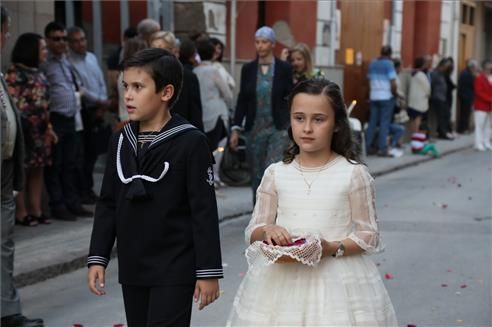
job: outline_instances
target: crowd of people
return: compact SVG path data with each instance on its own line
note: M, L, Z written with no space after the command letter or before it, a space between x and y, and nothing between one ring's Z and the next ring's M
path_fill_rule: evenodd
M370 101L369 120L365 136L367 153L385 157L401 157L404 153L404 137L407 130L410 141L411 152L415 154L432 154L435 158L439 155L433 140L438 139L453 141L460 134L468 134L472 132L470 117L473 111L474 121L475 149L479 151L492 150L490 139L490 114L492 110L492 76L492 61L484 60L481 70L476 60L469 59L466 68L460 73L457 86L451 77L455 67L453 57L441 58L435 67L432 66L432 57L429 55L417 57L411 69L403 70L401 61L392 57L391 47L386 46L381 49L381 55L370 63L368 70L368 76L370 88ZM451 117L455 88L457 92L459 113L456 126L453 126Z

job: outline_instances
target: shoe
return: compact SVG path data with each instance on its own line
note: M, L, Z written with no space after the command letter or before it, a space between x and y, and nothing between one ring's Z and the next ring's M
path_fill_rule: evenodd
M51 224L52 222L50 218L43 214L42 214L38 217L33 216L39 223L40 224Z
M87 210L80 205L79 206L69 207L69 211L76 216L81 217L91 217L93 216L93 212Z
M404 153L403 150L397 149L398 148L394 148L390 149L388 153L390 153L388 154L395 158L402 157Z
M492 150L492 144L489 143L484 145L485 149L490 150Z
M444 140L448 140L450 141L455 139L455 138L451 133L447 133L444 135L439 135L439 137L437 138Z
M35 217L28 215L21 219L17 219L16 217L15 224L18 225L30 227L34 227L38 225L38 221Z
M66 207L60 206L62 207L53 208L51 212L52 217L56 218L55 219L67 221L76 221L77 219L76 215L75 215L65 208Z
M4 327L44 327L44 323L42 319L30 319L25 316L21 314L16 314L7 316L1 318L1 326Z
M391 155L389 151L379 151L378 153L377 151L377 156L380 157L384 157L391 158L394 156L392 155Z

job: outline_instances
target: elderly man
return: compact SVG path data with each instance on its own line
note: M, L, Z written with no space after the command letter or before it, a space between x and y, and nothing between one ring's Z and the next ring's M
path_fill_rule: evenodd
M105 152L111 131L110 128L104 128L104 124L103 113L108 104L107 97L106 86L101 68L95 55L87 50L87 39L84 30L79 27L75 26L68 29L67 33L69 45L69 52L67 57L74 68L81 82L82 108L81 112L84 128L82 135L83 142L83 159L81 165L81 170L80 187L82 203L87 204L94 204L96 198L93 188L93 170L99 154Z
M137 28L138 36L142 38L147 44L147 46L150 46L151 42L152 35L156 32L160 31L161 29L159 22L155 21L156 20L149 18L145 18L147 19L144 19L138 23Z
M29 319L22 314L20 299L14 283L13 273L14 263L14 242L13 237L15 221L15 209L14 192L22 189L24 181L24 142L18 114L14 104L8 93L3 74L0 73L0 95L1 119L1 233L1 327L40 327L44 325L42 319ZM10 18L8 12L0 6L1 17L0 34L0 47L3 49L9 36Z
M88 216L92 214L82 207L79 193L75 184L75 175L77 155L77 132L83 129L82 122L80 118L80 84L72 66L66 58L66 44L67 36L65 28L57 22L51 22L45 28L45 35L49 53L48 59L41 67L50 84L49 92L50 100L50 120L58 137L58 143L54 146L53 157L53 165L45 168L45 177L47 190L49 194L51 211L53 217L57 219L72 221L78 216Z

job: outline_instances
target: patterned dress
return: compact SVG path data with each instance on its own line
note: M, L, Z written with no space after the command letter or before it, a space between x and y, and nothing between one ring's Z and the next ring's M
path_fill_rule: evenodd
M6 81L11 95L20 113L26 148L25 165L27 168L40 167L51 165L51 159L52 147L48 130L49 119L48 104L48 83L46 78L42 72L35 68L30 68L19 65L13 65L7 70Z
M250 163L252 182L252 187L255 194L263 176L264 171L269 165L282 159L282 154L288 143L288 139L286 131L277 130L274 124L272 113L272 91L274 71L274 64L269 64L267 73L263 74L261 68L262 65L258 65L256 93L256 99L257 103L255 120L252 129L246 135L248 145L247 148L247 155Z

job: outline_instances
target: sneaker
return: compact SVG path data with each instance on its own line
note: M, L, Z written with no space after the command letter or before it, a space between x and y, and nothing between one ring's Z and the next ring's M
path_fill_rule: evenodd
M393 148L388 151L388 152L392 157L397 158L402 157L404 153L402 150L395 148Z

